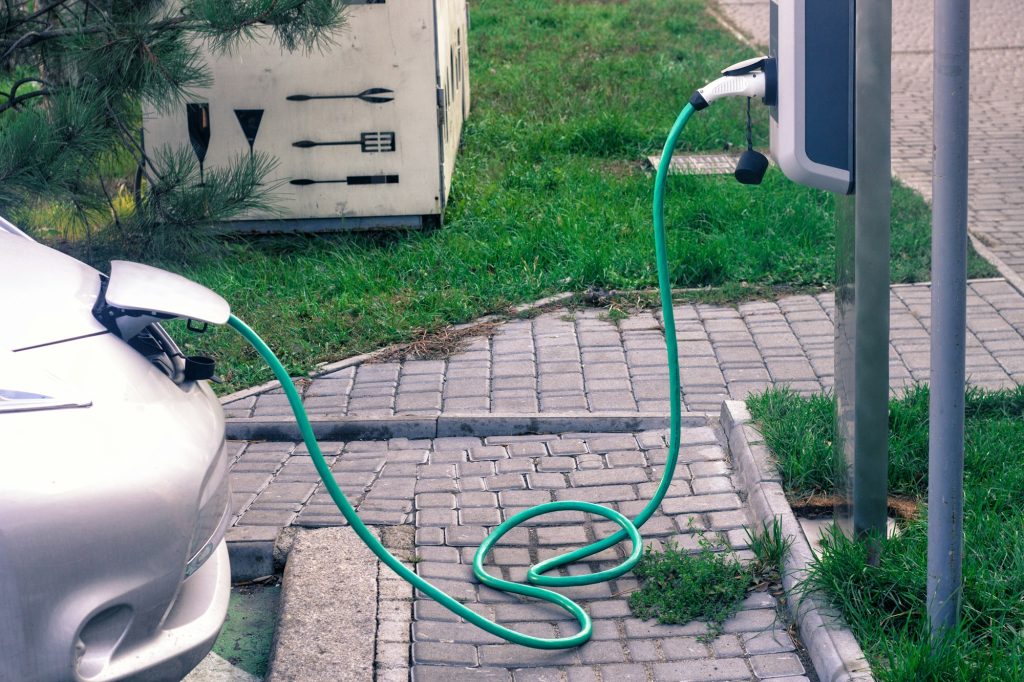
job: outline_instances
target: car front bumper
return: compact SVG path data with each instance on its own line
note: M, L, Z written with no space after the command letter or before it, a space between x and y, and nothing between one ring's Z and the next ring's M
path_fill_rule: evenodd
M129 650L116 654L98 677L78 677L85 682L106 682L114 680L134 680L152 682L180 680L208 654L219 634L227 613L230 591L230 568L226 542L222 540L213 555L191 576L184 582L178 595L160 630L152 637Z

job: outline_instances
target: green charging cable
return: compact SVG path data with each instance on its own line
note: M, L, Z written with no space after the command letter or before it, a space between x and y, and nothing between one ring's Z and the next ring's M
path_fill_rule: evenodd
M262 339L240 319L231 314L228 323L253 345L271 368L284 389L310 455L321 479L345 519L374 554L405 580L456 614L486 631L511 642L539 649L560 649L584 644L592 635L592 620L580 605L561 594L535 585L553 587L586 585L613 579L631 570L642 556L642 539L638 530L656 511L670 486L680 447L681 405L678 354L667 259L667 251L663 217L665 185L673 149L686 123L696 110L688 103L679 115L668 136L656 175L653 205L653 221L659 286L669 367L670 401L670 439L665 469L657 492L633 521L611 508L583 501L557 501L539 505L512 516L486 537L474 556L473 569L478 580L489 587L553 603L570 613L579 623L580 631L573 636L549 639L531 636L507 628L478 614L413 572L385 548L362 521L340 488L320 450L300 397L283 365ZM497 578L484 570L484 561L495 544L510 530L535 516L569 510L599 515L616 523L620 530L606 538L576 550L548 559L529 568L526 585ZM576 576L544 575L554 569L600 552L628 538L632 545L629 557L617 566L600 572Z

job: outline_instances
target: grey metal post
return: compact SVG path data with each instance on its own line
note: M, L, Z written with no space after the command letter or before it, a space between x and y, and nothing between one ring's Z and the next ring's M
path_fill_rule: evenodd
M965 351L966 299L968 119L969 89L969 0L934 0L934 57L933 132L934 148L931 321L931 374L929 454L927 607L933 641L938 642L956 624L959 613L962 579Z
M837 433L845 436L843 447L850 478L848 483L852 497L852 530L856 536L874 532L883 538L886 530L887 502L889 358L889 285L891 186L891 164L890 141L892 12L891 0L862 0L855 4L855 110L854 114L855 162L852 241L842 230L849 230L849 200L840 198L839 256L853 259L852 265L840 262L837 295L836 370L838 404ZM852 273L854 282L842 281L843 273Z

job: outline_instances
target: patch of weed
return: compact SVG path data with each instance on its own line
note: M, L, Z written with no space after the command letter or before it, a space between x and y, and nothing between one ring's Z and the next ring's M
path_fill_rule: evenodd
M665 624L683 624L696 620L707 623L708 629L703 639L712 640L721 634L724 621L738 611L740 604L751 589L779 587L783 562L793 539L782 536L781 521L776 520L772 525L747 533L756 559L746 565L739 561L735 553L727 548L727 543L723 537L716 543L708 539L704 533L696 532L700 550L694 554L683 549L673 542L667 542L661 552L648 548L633 571L642 582L641 588L630 596L629 604L635 616L642 618L654 618Z
M607 309L607 310L599 315L600 319L610 322L616 325L623 320L628 319L630 316L628 309L612 304Z
M642 618L656 618L658 622L668 624L684 624L698 619L708 624L707 637L712 639L720 634L725 620L737 611L750 583L750 574L731 551L716 551L711 542L700 535L700 552L693 555L672 542L667 542L662 552L648 548L634 570L635 575L643 581L642 587L630 596L629 604L635 616Z
M791 548L793 541L792 537L783 535L781 518L775 516L770 525L766 522L758 529L753 530L745 528L750 550L754 553L755 559L750 568L754 580L764 584L777 584L781 582L784 562Z

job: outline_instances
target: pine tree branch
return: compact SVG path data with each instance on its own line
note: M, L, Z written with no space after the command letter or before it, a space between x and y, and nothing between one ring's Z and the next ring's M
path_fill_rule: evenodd
M42 16L58 8L62 5L66 4L69 0L55 0L54 2L41 8L29 15L23 17L19 17L7 26L8 31L24 23L29 23ZM13 14L13 10L9 4L8 9L9 14Z
M111 196L106 186L105 178L98 168L94 166L98 181L111 213L111 215L115 224L118 229L122 229L120 218Z
M50 91L46 89L42 89L33 91L20 96L8 96L8 100L2 104L0 104L0 113L17 106L27 100L37 97L51 95Z
M121 134L122 139L127 142L127 146L137 153L136 159L141 173L151 185L155 182L153 178L144 168L148 165L157 179L162 179L159 172L144 149L135 139L131 131L114 109L108 104L106 108L108 114Z

